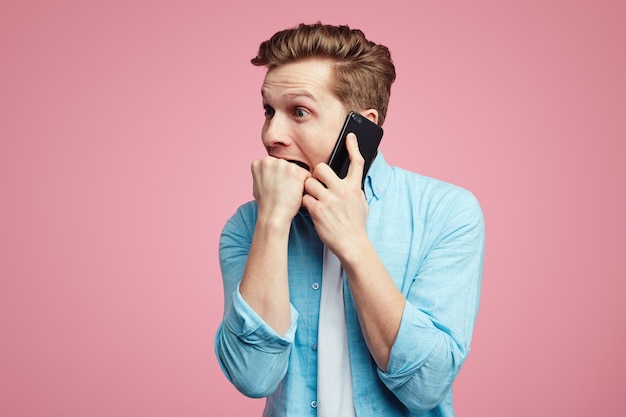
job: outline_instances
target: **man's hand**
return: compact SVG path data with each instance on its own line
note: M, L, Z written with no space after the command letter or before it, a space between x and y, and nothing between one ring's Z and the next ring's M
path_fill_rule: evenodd
M253 195L259 206L259 217L266 219L271 219L282 224L289 224L301 206L305 180L311 176L309 172L295 164L269 155L262 159L253 161L251 168L253 177Z
M361 188L364 160L359 151L356 136L351 132L347 138L346 144L350 160L349 170L345 179L340 179L327 164L318 164L315 168L312 175L304 182L306 194L303 198L303 205L309 211L321 240L342 260L353 250L357 249L360 243L367 241L366 228L366 222L369 209L363 192Z
M296 164L270 156L252 162L253 194L258 204L258 215L244 273L239 287L241 296L278 334L285 335L290 326L290 306L287 263L288 251L288 241L291 222L301 206L305 180L311 176L309 172Z

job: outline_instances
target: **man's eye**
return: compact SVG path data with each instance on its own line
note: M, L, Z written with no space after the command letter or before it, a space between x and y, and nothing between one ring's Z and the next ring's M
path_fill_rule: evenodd
M267 105L264 106L264 111L265 117L271 117L274 115L275 111L271 106Z
M301 108L297 108L294 113L297 118L301 118L306 116L309 114L306 110Z

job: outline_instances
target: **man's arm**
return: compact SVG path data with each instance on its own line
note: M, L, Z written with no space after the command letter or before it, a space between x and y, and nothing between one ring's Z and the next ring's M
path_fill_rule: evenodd
M312 177L305 182L306 194L303 201L310 213L320 238L339 259L346 273L365 339L369 349L379 368L386 370L390 352L399 329L405 302L404 297L394 284L368 238L366 230L368 206L361 188L361 180L364 161L358 149L358 145L354 134L350 134L347 141L350 163L348 174L344 180L338 179L326 164L317 165Z
M261 160L253 161L252 168L254 187L254 196L258 204L258 215L253 238L240 286L241 295L255 312L260 316L281 336L290 328L290 308L287 261L288 253L288 242L290 226L301 205L304 181L308 175L307 171L289 162L268 156Z
M365 340L372 356L381 370L386 371L391 351L398 333L406 301L403 295L396 287L371 243L367 239L358 241L349 253L344 253L340 258L347 277Z
M246 265L240 285L240 292L242 297L259 316L282 337L290 326L290 309L287 264L289 225L282 224L271 217L258 216Z
M433 247L429 252L418 273L406 294L401 293L389 274L368 237L365 226L368 210L360 188L360 178L350 177L350 171L342 185L320 164L304 185L309 196L305 196L304 202L312 217L321 240L339 257L346 273L363 333L369 349L379 368L379 376L391 391L412 411L420 413L434 408L448 392L467 354L477 309L481 275L484 228L480 208L474 198L465 198L458 193L458 206L451 211ZM361 159L355 144L348 142L352 168L360 172Z
M413 280L403 285L403 292L407 300L396 340L392 348L386 372L379 370L378 375L388 388L410 409L417 413L427 411L438 405L448 394L469 352L473 329L478 310L481 284L484 241L484 224L481 209L475 197L468 192L451 192L444 205L438 226L429 240L429 247L419 262L419 266L407 278Z
M244 394L253 397L265 397L274 391L286 373L291 347L295 333L297 313L290 303L287 272L288 238L291 222L301 203L304 179L309 175L308 171L288 162L271 157L267 157L252 164L256 206L250 205L240 209L226 224L220 240L220 262L224 284L225 309L224 318L215 336L215 349L221 367L228 379Z
M241 296L239 288L252 242L259 205L250 203L239 208L226 224L221 234L219 254L224 288L224 316L215 336L215 349L219 364L227 377L239 391L250 397L264 397L274 392L287 370L290 352L295 334L297 318L297 311L291 307L291 327L283 337L273 329L255 312Z

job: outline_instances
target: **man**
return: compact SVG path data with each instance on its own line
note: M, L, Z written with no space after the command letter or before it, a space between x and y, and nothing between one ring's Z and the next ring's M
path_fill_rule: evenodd
M347 142L350 164L347 176L340 180L326 163L348 112L353 110L382 126L396 72L387 48L367 40L361 31L318 23L281 31L262 44L252 64L268 68L261 90L265 116L261 139L269 155L252 163L254 201L241 206L225 226L220 239L220 258L225 294L224 318L215 336L216 355L226 376L244 395L267 398L264 416L454 416L451 387L469 351L478 305L482 269L484 229L481 209L471 192L388 165L379 151L361 188L364 162L353 133Z

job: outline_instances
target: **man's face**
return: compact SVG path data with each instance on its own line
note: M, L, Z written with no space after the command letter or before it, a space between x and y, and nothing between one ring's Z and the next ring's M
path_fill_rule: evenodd
M269 70L266 75L262 88L263 105L265 110L265 121L262 131L262 141L269 155L306 164L311 170L319 163L328 161L348 111L344 105L330 91L332 69L330 61L317 59L310 59L283 65Z

